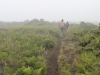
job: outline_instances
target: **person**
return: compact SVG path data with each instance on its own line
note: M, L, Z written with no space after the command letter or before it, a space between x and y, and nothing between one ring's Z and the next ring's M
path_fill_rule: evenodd
M62 19L60 23L59 24L60 31L61 35L61 37L64 37L65 35L65 27L66 25L63 19Z
M66 24L66 29L68 29L69 25L68 20Z

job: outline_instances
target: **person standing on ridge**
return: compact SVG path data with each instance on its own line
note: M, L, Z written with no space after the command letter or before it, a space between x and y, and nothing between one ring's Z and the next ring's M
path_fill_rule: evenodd
M63 18L59 24L60 31L61 35L61 37L64 37L65 35L65 29L66 23L65 25Z

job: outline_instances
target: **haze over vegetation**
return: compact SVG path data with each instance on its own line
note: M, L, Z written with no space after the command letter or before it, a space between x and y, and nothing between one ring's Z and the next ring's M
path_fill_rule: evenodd
M100 13L99 9L100 5L99 6L100 1L98 0L50 0L52 1L44 0L0 0L0 75L100 75L100 26L96 26L99 24L100 20ZM65 22L69 21L69 25L67 22L67 24L63 23L64 36L62 38L61 35L61 27L59 26L58 28L58 22L62 20L60 19L64 19Z
M65 21L76 22L84 21L87 22L91 22L97 24L98 24L98 23L100 19L100 8L99 10L100 4L99 5L100 1L100 0L0 0L0 21L12 22L13 21L23 21L29 19L27 20L38 19L44 19L51 22L52 21L59 21L63 18Z

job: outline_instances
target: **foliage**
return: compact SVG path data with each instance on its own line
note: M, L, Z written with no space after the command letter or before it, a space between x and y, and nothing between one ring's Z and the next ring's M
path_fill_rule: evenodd
M4 29L8 29L5 31L0 32L0 64L3 64L0 68L1 71L2 69L2 72L0 71L0 75L5 73L7 75L46 75L46 58L45 53L46 55L46 50L49 50L55 47L56 41L59 36L59 31L56 26L33 26L29 25L31 26L4 26Z
M76 67L75 75L99 75L100 73L100 35L99 37L100 33L100 29L99 31L97 28L98 27L92 24L88 24L83 22L82 21L80 25L78 25L70 26L70 29L68 31L68 36L70 36L70 40L73 41L73 40L77 42L76 48L78 53L77 54L79 53L79 55L77 55L77 58L76 56L72 64L69 64L71 66ZM66 64L65 64L64 63L64 68L62 68L63 75L69 75L66 73L70 73L68 74L70 75L71 72L68 71L72 68L71 67L67 68L65 65L68 64L68 63L67 61Z

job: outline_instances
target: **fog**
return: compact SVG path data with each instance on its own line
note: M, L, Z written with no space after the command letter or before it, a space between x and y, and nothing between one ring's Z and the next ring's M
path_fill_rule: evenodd
M64 19L66 21L72 21L76 22L81 21L97 22L100 21L100 8L99 10L100 4L100 0L0 0L0 21L23 21L27 19L29 20L36 19L44 19L48 21L61 21L59 20Z

